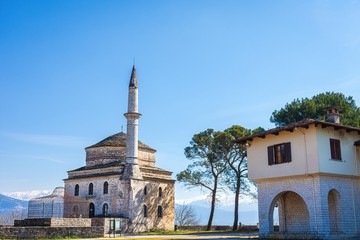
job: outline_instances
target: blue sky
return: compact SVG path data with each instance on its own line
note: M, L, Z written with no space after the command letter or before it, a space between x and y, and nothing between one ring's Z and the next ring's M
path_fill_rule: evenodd
M139 111L144 115L140 120L139 135L140 139L157 150L158 166L173 171L174 175L185 168L189 162L184 156L183 151L194 134L209 128L223 130L235 124L250 128L261 126L267 129L275 126L269 120L271 113L295 98L309 97L327 91L337 91L352 96L360 105L360 1L133 1L41 1L0 0L0 164L0 192L52 189L62 185L67 171L84 165L85 157L84 148L120 131L127 124L123 115L127 110L127 87L134 58L136 62L139 84ZM197 197L198 191L184 191L181 185L177 183L176 198L181 199Z

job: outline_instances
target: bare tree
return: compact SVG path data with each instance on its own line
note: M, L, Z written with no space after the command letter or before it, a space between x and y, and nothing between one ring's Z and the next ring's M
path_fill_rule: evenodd
M15 219L16 220L21 220L26 218L27 216L27 209L23 208L17 208L17 209L7 212L1 214L0 217L0 224L3 225L13 225Z
M200 221L195 212L193 208L189 205L178 205L175 210L175 224L181 226L187 226L194 225L198 225Z

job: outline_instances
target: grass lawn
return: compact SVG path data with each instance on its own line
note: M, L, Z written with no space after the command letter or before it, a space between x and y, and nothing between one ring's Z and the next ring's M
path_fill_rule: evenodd
M176 231L158 231L146 232L140 233L138 234L149 235L184 235L199 234L216 233L229 233L233 231L220 231L216 230L206 231L200 231L182 230L178 230Z

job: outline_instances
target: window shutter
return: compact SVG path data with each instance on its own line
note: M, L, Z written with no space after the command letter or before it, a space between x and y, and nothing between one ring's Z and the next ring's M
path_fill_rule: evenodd
M285 157L284 162L291 162L291 144L289 141L288 143L284 143L285 151Z
M331 155L331 159L335 159L336 156L335 151L336 151L335 148L335 140L334 139L330 139L330 145Z
M338 160L342 160L341 153L340 140L337 140L336 148L337 158Z
M274 150L273 146L268 146L268 165L273 165L274 163Z
M341 155L341 149L340 140L336 139L330 139L330 145L331 155L331 159L338 160L342 160Z

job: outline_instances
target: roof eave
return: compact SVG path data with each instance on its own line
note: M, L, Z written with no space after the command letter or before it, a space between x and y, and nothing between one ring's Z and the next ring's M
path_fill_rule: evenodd
M248 141L252 141L256 137L260 138L264 138L268 135L272 134L277 135L281 132L285 131L289 131L291 132L298 127L307 128L311 125L315 125L316 126L321 125L323 129L324 128L329 127L334 127L335 130L344 129L348 132L354 131L358 132L359 135L360 133L360 128L353 127L334 123L325 122L317 120L315 120L308 122L296 123L292 124L282 127L271 129L262 133L242 138L240 138L234 141L235 143L244 144Z

